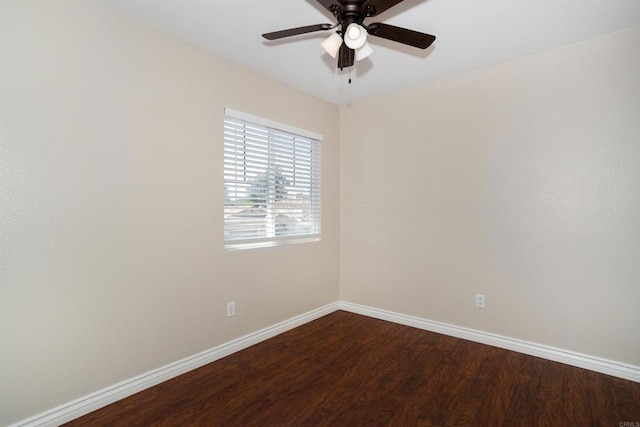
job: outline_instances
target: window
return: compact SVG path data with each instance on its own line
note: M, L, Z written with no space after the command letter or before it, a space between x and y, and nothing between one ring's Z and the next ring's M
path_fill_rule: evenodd
M320 239L320 143L322 136L225 108L224 135L224 234L225 248L230 249L271 245L283 242L314 241Z

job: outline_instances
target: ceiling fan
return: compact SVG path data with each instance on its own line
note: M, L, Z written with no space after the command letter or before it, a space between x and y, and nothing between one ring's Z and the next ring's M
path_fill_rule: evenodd
M272 40L313 32L330 30L338 27L341 27L320 45L334 58L338 56L338 68L342 69L353 65L355 61L363 59L370 55L373 51L366 40L367 34L383 38L422 49L429 47L435 40L435 36L379 22L366 25L363 22L365 18L376 16L404 0L317 0L321 5L332 13L337 20L336 24L325 23L294 28L262 34L265 39Z

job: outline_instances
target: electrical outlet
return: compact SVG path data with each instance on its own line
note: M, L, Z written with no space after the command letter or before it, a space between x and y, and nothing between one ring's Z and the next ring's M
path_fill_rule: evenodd
M235 302L233 301L227 303L227 317L230 317L235 315Z
M476 298L475 303L476 307L481 308L485 308L485 295L483 294L476 294Z

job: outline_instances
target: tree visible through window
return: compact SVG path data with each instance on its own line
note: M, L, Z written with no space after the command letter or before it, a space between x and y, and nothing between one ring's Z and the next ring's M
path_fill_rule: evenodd
M318 239L320 234L320 144L319 139L280 129L274 124L265 120L227 110L224 125L224 222L225 246L230 247L247 244L271 244L279 240Z

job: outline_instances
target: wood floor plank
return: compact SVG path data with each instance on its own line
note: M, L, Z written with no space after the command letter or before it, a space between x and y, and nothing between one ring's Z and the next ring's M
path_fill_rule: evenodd
M440 335L432 334L436 339L429 343L423 343L417 347L411 362L406 368L406 372L403 376L405 380L405 397L402 409L390 420L390 424L402 426L410 424L421 425L430 425L432 415L438 414L437 399L440 395L439 391L445 383L452 365L448 363L449 359L449 352L441 349L437 344L444 338Z
M564 369L562 364L550 361L544 361L542 365L539 390L535 407L535 412L534 419L541 425L546 425L551 426L562 418L563 410L563 403Z
M503 361L505 351L492 347L477 344L473 346L473 356L467 355L473 361L469 364L474 367L467 374L469 379L459 391L456 395L450 414L448 416L447 423L458 426L465 426L478 425L482 420L478 419L478 415L485 400L482 396L486 396L489 390L491 383L498 373Z
M513 372L512 375L518 378L510 400L509 408L505 416L505 425L536 426L538 421L535 418L536 406L532 404L537 398L540 390L541 370L540 364L542 360L532 356L521 354L516 354L516 363L519 367L519 372Z
M609 383L613 392L613 411L615 414L614 419L618 422L626 422L631 423L638 422L640 425L640 383L636 383L618 378L610 378Z
M594 414L592 414L592 408L590 404L586 371L582 369L565 366L563 394L564 415L566 424L573 425L589 425L594 418Z
M640 384L496 348L346 312L338 311L144 391L70 422L67 426L239 426L250 425L273 426L335 426L384 425L402 426L603 425L640 421Z
M518 372L520 367L518 358L516 353L506 351L497 374L490 385L483 403L480 408L477 418L479 421L480 425L500 426L505 425L505 418L516 390L519 379Z

